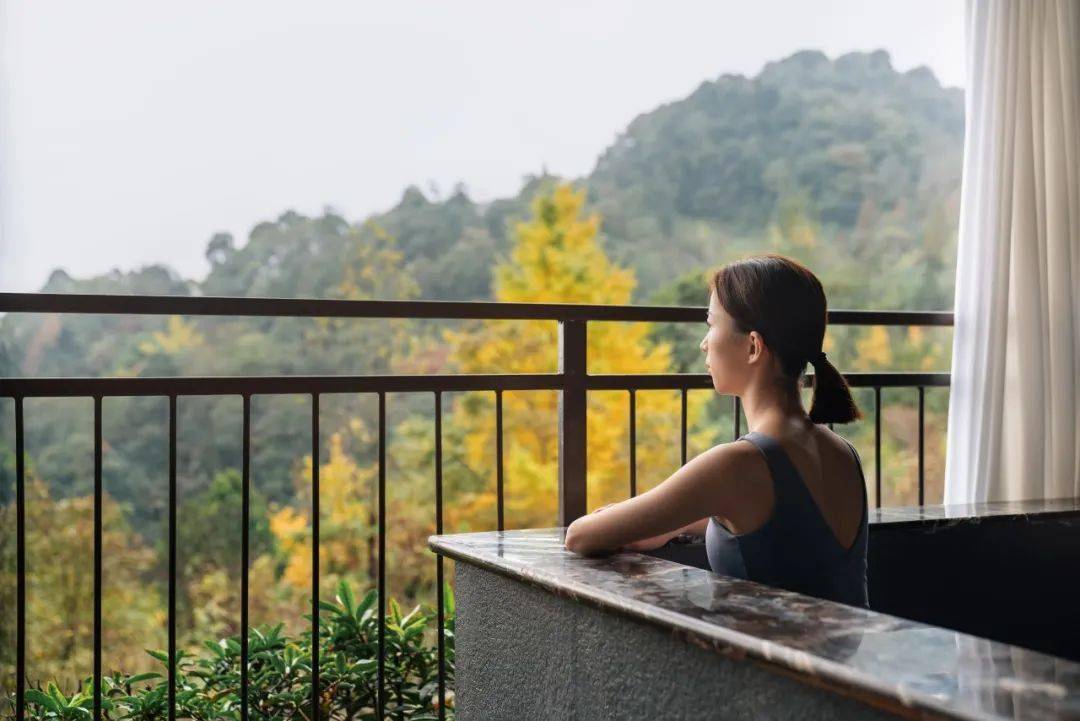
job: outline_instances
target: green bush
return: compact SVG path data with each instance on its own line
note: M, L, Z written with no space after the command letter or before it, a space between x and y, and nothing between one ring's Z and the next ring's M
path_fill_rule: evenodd
M339 583L335 602L320 602L320 719L377 719L376 702L378 653L378 625L377 592L373 589L357 602L347 582ZM438 616L417 606L403 617L398 603L390 598L385 619L385 709L387 719L438 719L438 644L425 641L424 632ZM311 633L293 639L281 634L282 623L270 628L252 628L249 634L249 719L311 719ZM205 650L198 655L177 650L176 717L201 721L240 719L240 639L235 636L215 641L204 641ZM164 651L146 651L166 667L166 673L147 673L130 676L117 672L102 678L103 718L145 721L168 718L168 656ZM87 677L81 691L68 697L53 683L26 691L28 719L91 719L93 706L92 678ZM453 718L454 608L452 589L444 584L446 718Z

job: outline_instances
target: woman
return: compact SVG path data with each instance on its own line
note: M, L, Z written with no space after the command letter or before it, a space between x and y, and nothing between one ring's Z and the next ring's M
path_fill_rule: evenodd
M748 579L854 605L866 606L867 499L861 461L853 446L822 423L846 423L862 417L845 381L821 351L826 325L826 301L822 285L810 269L783 255L767 254L734 262L718 270L711 279L706 334L700 345L715 392L740 397L750 431L735 441L718 445L692 459L655 488L633 498L601 508L571 523L565 534L565 548L583 554L657 548L679 534L705 535L709 564L714 572ZM810 414L803 409L798 380L808 361L814 368L814 391Z

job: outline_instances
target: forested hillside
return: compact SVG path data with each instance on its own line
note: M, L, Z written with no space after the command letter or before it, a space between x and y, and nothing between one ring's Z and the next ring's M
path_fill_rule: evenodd
M634 301L646 300L677 273L718 264L726 255L784 244L821 253L812 258L833 282L830 295L834 303L844 307L941 308L951 305L954 230L963 132L963 99L959 89L943 89L927 69L896 73L885 52L844 55L831 62L820 52L806 51L769 65L755 78L727 75L704 83L689 96L636 117L600 156L593 172L581 181L589 190L590 207L601 214L607 249L615 259L634 268L639 280ZM424 298L471 299L488 297L488 273L474 259L506 251L508 219L522 216L542 177L527 182L518 197L477 207L460 187L445 200L428 199L416 188L407 189L397 207L373 219L398 240L407 272L417 280Z

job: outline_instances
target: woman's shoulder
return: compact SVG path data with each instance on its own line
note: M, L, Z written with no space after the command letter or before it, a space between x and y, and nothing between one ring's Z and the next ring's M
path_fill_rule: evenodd
M761 468L762 466L763 455L760 447L749 438L742 436L736 439L715 445L706 452L714 456L718 465L722 466L723 470L731 472L729 475L737 477L746 472Z
M837 433L826 426L820 426L819 430L821 434L819 438L831 444L834 450L845 457L853 456L861 467L861 458L855 445L842 435Z
M745 505L753 499L759 498L767 505L771 503L772 484L770 467L762 449L748 438L741 437L734 440L715 445L703 454L711 457L710 463L712 470L708 475L712 486L720 502L718 513L722 516L731 512L733 506Z
M682 472L707 495L721 502L744 495L748 490L768 480L768 470L760 451L755 445L742 438L716 444L693 458L683 467Z

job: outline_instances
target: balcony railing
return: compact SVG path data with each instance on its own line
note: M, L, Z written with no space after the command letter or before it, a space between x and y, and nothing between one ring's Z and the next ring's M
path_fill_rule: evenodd
M107 397L164 397L168 399L168 640L170 721L175 718L177 475L177 397L182 396L241 396L243 404L242 437L240 679L241 719L248 720L248 598L251 401L252 395L297 394L311 395L312 459L320 458L319 413L320 394L376 394L378 401L378 555L377 578L379 610L378 714L385 716L385 583L386 393L431 391L434 395L436 533L443 533L442 466L442 394L457 391L492 391L495 395L497 528L503 530L503 436L502 395L504 391L558 390L558 524L565 525L586 513L586 403L588 391L626 390L629 406L630 495L636 495L635 446L636 391L664 389L681 391L681 461L687 461L687 392L712 387L708 374L588 374L586 352L587 325L590 321L702 323L704 308L484 302L400 301L84 295L0 293L0 313L35 313L328 318L542 320L559 321L557 373L494 374L62 378L0 378L0 396L15 400L16 519L16 719L25 719L26 664L24 398L83 397L94 400L93 633L94 720L101 719L102 461L102 398ZM881 388L918 388L918 499L924 503L924 388L949 385L948 373L883 372L844 374L850 386L874 390L875 456L875 505L881 505ZM954 320L951 312L833 310L828 313L829 325L950 326ZM312 463L312 572L311 595L312 639L319 640L319 462ZM445 698L443 559L437 555L439 698ZM311 699L314 718L318 719L320 683L317 643L313 643ZM739 398L733 398L734 437L741 435Z

